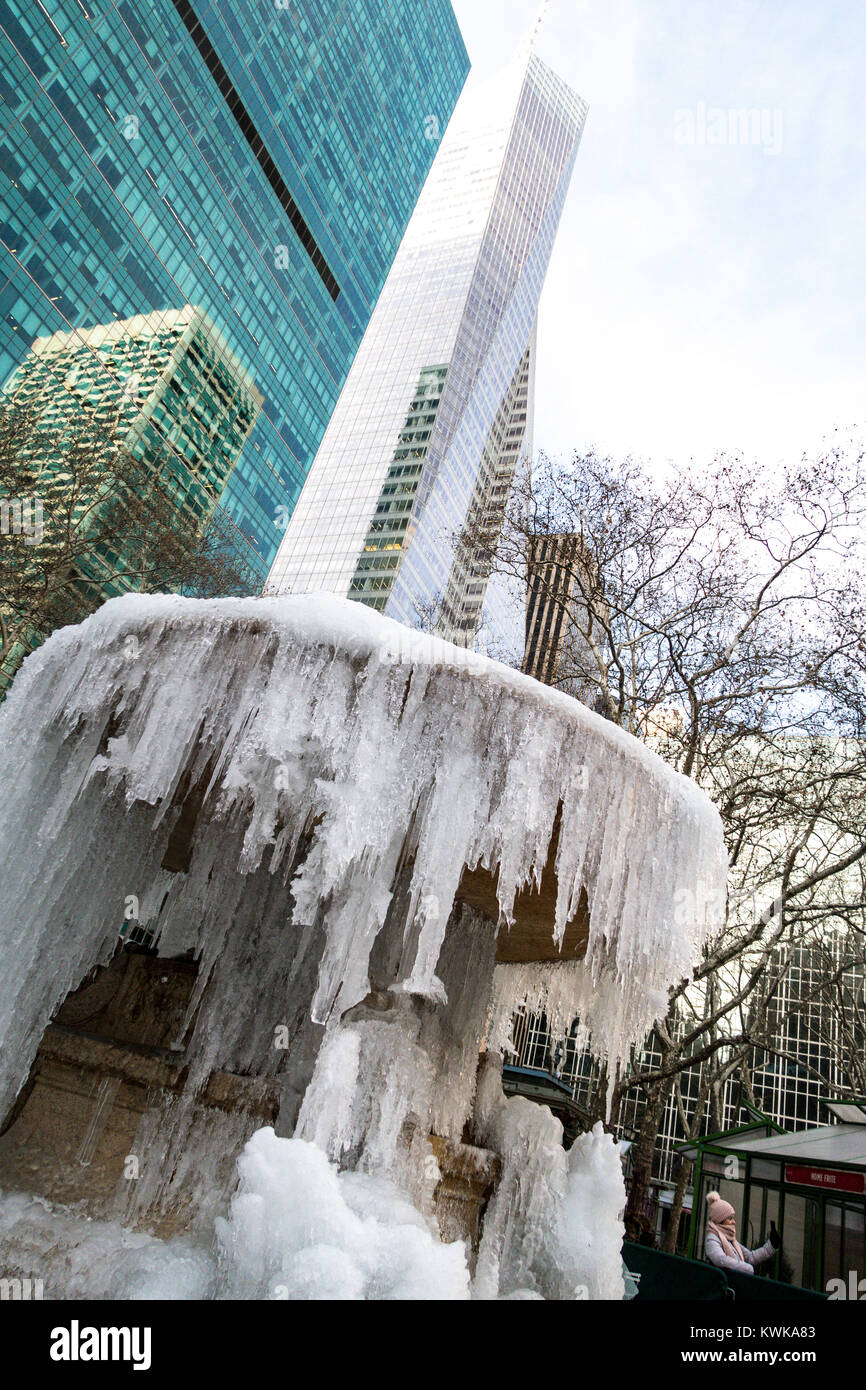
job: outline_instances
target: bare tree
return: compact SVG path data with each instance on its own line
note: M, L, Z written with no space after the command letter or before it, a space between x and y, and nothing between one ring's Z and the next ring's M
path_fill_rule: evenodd
M706 787L721 813L731 865L725 925L695 968L694 982L680 981L655 1032L660 1061L650 1065L642 1048L613 1086L613 1115L634 1092L643 1098L641 1124L632 1150L633 1173L628 1216L636 1221L645 1201L661 1117L673 1093L686 1134L719 1121L724 1086L735 1073L746 1078L754 1049L774 1046L768 1020L796 951L830 926L850 933L853 957L864 960L862 795L866 779L866 581L866 468L861 448L840 445L779 475L724 457L703 477L675 470L659 481L631 459L619 465L590 453L564 466L542 456L516 478L499 535L464 532L459 542L478 553L485 572L519 580L528 574L564 611L570 639L552 681L568 689L578 677L607 717L653 745L670 764ZM579 536L580 545L558 547L559 564L532 568L540 537ZM683 1098L680 1077L701 1067L701 1090L690 1110ZM684 901L676 909L687 914L697 906Z
M631 459L620 465L592 454L575 458L568 467L544 456L523 468L514 481L500 533L492 538L487 527L459 540L477 553L487 573L524 580L538 536L576 534L583 540L566 562L572 589L568 616L581 640L581 674L594 681L609 717L639 736L661 716L673 736L666 753L688 775L696 775L711 726L746 730L776 722L804 690L820 689L825 699L816 724L825 722L827 698L846 693L852 673L862 675L865 646L859 623L863 599L863 521L866 514L866 470L862 453L839 448L778 478L737 461L721 459L705 480L678 471L659 483ZM561 572L536 577L557 598Z

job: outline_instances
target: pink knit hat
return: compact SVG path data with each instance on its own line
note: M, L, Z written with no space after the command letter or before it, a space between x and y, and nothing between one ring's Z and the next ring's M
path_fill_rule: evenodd
M734 1207L722 1198L718 1191L712 1191L707 1194L708 1215L709 1220L715 1224L722 1224L736 1215Z

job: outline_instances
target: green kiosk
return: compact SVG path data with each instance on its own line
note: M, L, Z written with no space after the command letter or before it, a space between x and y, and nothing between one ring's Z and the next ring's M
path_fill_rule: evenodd
M866 1299L866 1269L864 1265L864 1219L866 1215L866 1098L823 1101L837 1122L789 1134L759 1112L748 1107L750 1122L735 1129L677 1145L678 1152L695 1162L693 1208L688 1253L691 1260L703 1259L707 1193L715 1188L736 1209L739 1238L750 1249L764 1243L773 1219L782 1234L782 1248L766 1273L785 1284L819 1292L833 1299Z

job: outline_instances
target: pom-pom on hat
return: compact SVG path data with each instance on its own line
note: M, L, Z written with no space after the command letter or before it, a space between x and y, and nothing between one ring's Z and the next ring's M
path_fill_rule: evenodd
M715 1224L722 1224L736 1215L734 1207L722 1198L719 1192L713 1190L706 1195L709 1220Z

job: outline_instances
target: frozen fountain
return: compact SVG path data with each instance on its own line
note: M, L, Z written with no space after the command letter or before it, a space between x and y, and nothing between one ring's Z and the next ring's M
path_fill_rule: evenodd
M529 1101L503 1097L499 1073L514 1011L526 1000L564 1028L579 1014L600 1053L616 1059L649 1030L672 980L688 973L723 901L725 861L719 818L705 796L635 740L572 700L504 667L332 597L203 601L132 596L112 601L80 626L59 631L25 663L2 710L0 1018L0 1272L46 1269L54 1296L479 1296L618 1297L621 1180L615 1144L599 1127L565 1152L557 1119Z

